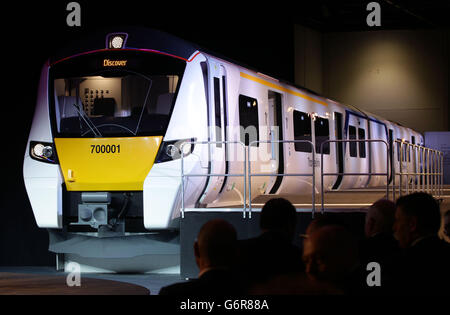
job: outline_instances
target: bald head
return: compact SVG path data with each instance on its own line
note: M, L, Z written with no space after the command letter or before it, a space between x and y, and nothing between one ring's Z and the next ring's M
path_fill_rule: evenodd
M366 237L370 237L376 234L381 233L387 233L391 234L393 232L392 230L395 219L395 211L396 207L394 202L386 199L380 199L370 206L366 215L365 229L365 233Z
M307 236L311 234L318 229L328 225L334 225L336 224L335 220L334 220L325 214L318 214L310 223L307 228L305 232Z
M336 225L327 225L312 232L304 243L304 248L303 257L306 267L307 274L314 279L336 283L341 282L352 270L358 262L357 244L352 234L343 227Z
M222 219L213 219L204 224L198 233L197 240L194 245L194 251L199 268L222 267L228 267L234 258L237 235L235 228L228 222Z

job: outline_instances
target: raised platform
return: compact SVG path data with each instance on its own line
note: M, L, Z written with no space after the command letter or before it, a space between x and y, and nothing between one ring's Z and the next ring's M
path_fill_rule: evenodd
M381 198L385 198L386 194L385 191L375 190L354 190L350 191L338 191L328 192L324 194L324 208L331 211L335 211L338 209L361 209L369 207L373 203ZM272 198L284 198L288 200L297 208L312 208L312 195L285 195L281 194L279 195L264 195L256 197L252 202L252 207L258 208L263 206L266 202ZM316 211L322 208L321 207L322 199L320 194L315 194L315 201Z
M71 275L48 275L24 273L0 272L0 295L150 295L150 290L142 286L124 282L109 280L80 277L79 286L69 286L67 282L67 277Z
M53 267L23 266L15 267L0 267L0 295L90 295L114 295L118 294L123 295L157 295L162 287L179 282L184 281L179 274L148 274L136 273L132 274L92 273L80 273L80 280L81 287L71 287L67 286L66 281L68 273L58 271ZM7 277L7 274L13 275Z

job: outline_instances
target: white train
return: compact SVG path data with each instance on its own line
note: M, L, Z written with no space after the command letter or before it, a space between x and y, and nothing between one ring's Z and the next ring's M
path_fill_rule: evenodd
M37 224L41 228L124 233L176 229L181 206L181 164L179 150L184 142L183 173L188 174L240 174L244 172L244 146L250 151L252 173L309 173L314 165L318 167L320 144L327 140L354 139L380 139L389 144L393 159L399 159L400 152L393 143L397 138L415 144L424 144L420 133L353 107L343 105L308 91L215 56L172 36L153 30L125 30L113 33L100 33L48 60L42 69L36 108L25 154L23 170L25 185ZM397 165L387 160L386 147L383 143L331 143L324 144L323 167L327 173L386 172L386 165ZM198 176L185 179L184 202L186 207L225 207L242 204L245 177ZM278 176L252 177L251 190L252 198L264 194L311 194L312 177ZM381 186L386 185L386 176L344 176L326 176L323 183L326 190ZM316 154L313 162L312 146L305 142L275 142L279 140L309 140L315 145ZM405 163L410 170L420 167L405 156ZM315 191L319 193L321 182L317 175Z

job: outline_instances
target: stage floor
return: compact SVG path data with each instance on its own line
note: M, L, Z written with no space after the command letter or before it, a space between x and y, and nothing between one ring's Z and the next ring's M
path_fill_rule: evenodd
M80 276L80 287L75 286L71 287L66 284L68 273L60 272L51 267L0 267L0 295L18 294L21 295L46 294L51 295L80 295L111 295L115 294L124 295L157 295L161 287L174 283L185 281L179 274L116 274L82 273Z

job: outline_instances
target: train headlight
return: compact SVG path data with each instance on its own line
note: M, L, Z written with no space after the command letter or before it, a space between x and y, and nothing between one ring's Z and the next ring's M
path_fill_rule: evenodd
M34 154L35 155L40 157L43 156L44 145L40 143L36 144L32 149Z
M111 41L111 47L117 49L118 49L122 48L123 42L123 38L119 36L114 36Z
M40 142L31 141L30 144L30 155L33 159L44 162L51 163L57 163L57 160L55 151L52 143Z
M160 147L154 163L159 163L173 160L180 159L183 153L183 157L185 157L192 153L194 149L194 144L190 144L187 142L193 142L196 140L192 138L190 139L185 139L170 141L163 141Z
M180 153L180 148L178 147L174 144L170 144L166 146L165 154L173 159L177 159L181 152Z
M125 33L118 33L114 34L108 34L107 39L107 48L110 49L121 49L125 47L126 42L128 35Z

